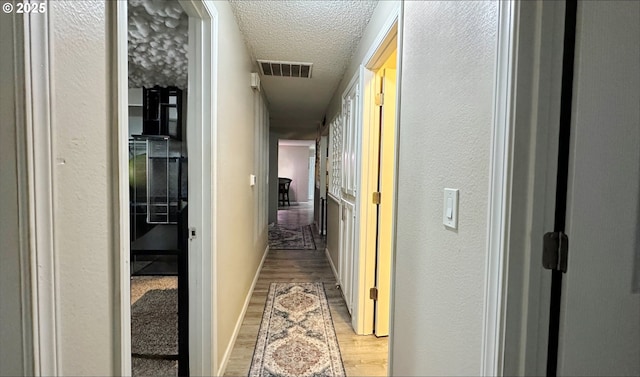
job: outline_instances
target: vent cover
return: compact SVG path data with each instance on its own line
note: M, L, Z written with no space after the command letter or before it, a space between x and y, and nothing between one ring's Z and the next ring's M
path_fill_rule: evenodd
M305 78L311 78L312 63L277 61L258 60L261 72L265 76L292 77Z

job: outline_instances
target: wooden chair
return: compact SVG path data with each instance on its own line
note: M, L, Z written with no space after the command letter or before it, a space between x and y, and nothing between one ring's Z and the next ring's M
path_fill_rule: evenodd
M290 206L289 195L289 190L292 179L278 177L279 183L279 204L283 206L285 205L285 200L288 206Z

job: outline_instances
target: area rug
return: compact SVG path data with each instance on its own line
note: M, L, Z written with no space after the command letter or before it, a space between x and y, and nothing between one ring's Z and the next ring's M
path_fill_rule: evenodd
M147 292L131 306L131 352L134 357L153 358L177 358L178 352L178 304L177 289L154 289Z
M271 283L249 373L250 377L290 377L298 376L303 377L346 376L324 288L322 283Z
M311 227L310 225L300 226L295 226L275 225L269 225L268 236L270 249L283 250L316 250L316 247Z

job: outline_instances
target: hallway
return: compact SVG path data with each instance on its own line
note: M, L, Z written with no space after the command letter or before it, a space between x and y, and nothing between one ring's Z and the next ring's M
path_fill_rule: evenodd
M272 282L323 282L327 296L347 376L387 376L388 338L377 338L373 336L359 336L354 333L350 323L351 319L338 289L335 288L335 279L321 243L315 237L318 250L269 250L258 280L228 363L225 372L225 376L244 376L248 375L269 287ZM313 213L312 205L306 203L278 210L279 224L296 225L307 225L312 223Z

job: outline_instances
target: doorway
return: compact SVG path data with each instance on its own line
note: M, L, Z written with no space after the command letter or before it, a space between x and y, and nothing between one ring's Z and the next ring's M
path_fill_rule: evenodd
M360 233L361 250L364 255L360 262L360 268L364 275L364 286L360 286L360 300L365 299L363 322L360 326L366 331L380 337L389 335L389 321L391 294L391 279L395 202L397 113L397 59L398 32L396 23L390 29L367 63L364 68L364 109L362 141L363 145L362 182L363 189L360 212L362 217Z
M290 179L287 196L288 200L281 202L281 209L288 209L292 206L305 205L312 201L314 196L315 172L316 143L312 140L297 140L281 139L278 143L278 165L277 169L279 178Z
M128 150L129 184L131 317L131 371L133 376L146 375L189 375L188 286L188 217L189 189L188 160L189 144L186 129L188 86L188 65L189 17L179 3L165 3L163 9L150 7L144 2L128 1L128 94L129 104Z
M508 262L505 341L504 375L639 375L640 329L637 319L640 314L640 297L634 275L638 273L638 226L640 134L637 127L640 117L637 104L640 100L638 68L638 16L640 9L638 3L620 2L604 4L568 1L555 4L522 3L521 14L538 14L538 27L526 21L529 17L521 17L521 38L539 38L540 44L519 43L523 48L517 55L536 57L530 64L519 58L516 111L532 115L530 122L517 123L515 132L524 131L536 136L536 141L515 139L516 163L523 168L515 175L511 227ZM543 237L545 231L568 236L566 268L550 271L543 268ZM556 276L555 307L551 310L552 274ZM612 196L608 195L611 187L625 187ZM536 98L547 98L546 103L538 103ZM573 62L563 58L574 54ZM523 179L522 174L530 174L530 179Z
M378 140L377 188L375 198L377 209L376 245L374 295L374 335L379 336L389 336L389 322L392 251L393 247L393 228L396 166L395 162L397 125L396 120L397 97L396 93L397 83L397 53L396 44L392 42L393 50L381 67L376 71L375 76L376 87L380 94L376 100L376 105L380 110L376 112L377 118L376 123L379 123Z
M132 375L132 352L145 361L158 359L132 350L132 308L131 277L142 270L162 270L166 274L177 275L174 293L178 312L162 317L173 317L172 323L180 329L172 341L174 352L163 359L174 364L177 374L211 375L216 367L215 345L211 338L215 332L214 309L216 287L212 278L214 267L213 232L202 232L213 228L215 209L210 201L215 184L215 174L211 168L212 160L202 156L211 156L215 150L215 91L216 57L213 43L216 39L217 13L213 6L204 2L166 3L174 10L158 12L172 18L165 26L183 29L180 35L171 35L175 42L177 37L183 38L182 62L177 60L177 49L172 50L170 58L165 59L166 64L172 63L184 72L183 80L174 84L161 82L146 84L138 91L129 92L129 31L128 2L118 2L116 9L118 94L118 136L120 217L121 237L120 242L121 374ZM139 256L161 251L166 260L142 260ZM154 245L154 250L141 250L140 244L147 237ZM137 33L147 38L152 30L138 28ZM157 241L168 237L175 249ZM132 68L132 75L139 78L146 74ZM164 179L165 185L152 189L159 179ZM162 234L158 237L148 237L154 230ZM139 49L137 58L144 59L144 52ZM164 201L154 201L160 194L164 194ZM143 201L131 211L132 203ZM211 209L205 218L203 208ZM141 93L142 100L134 100ZM148 211L151 206L159 211ZM151 309L150 315L159 315Z

